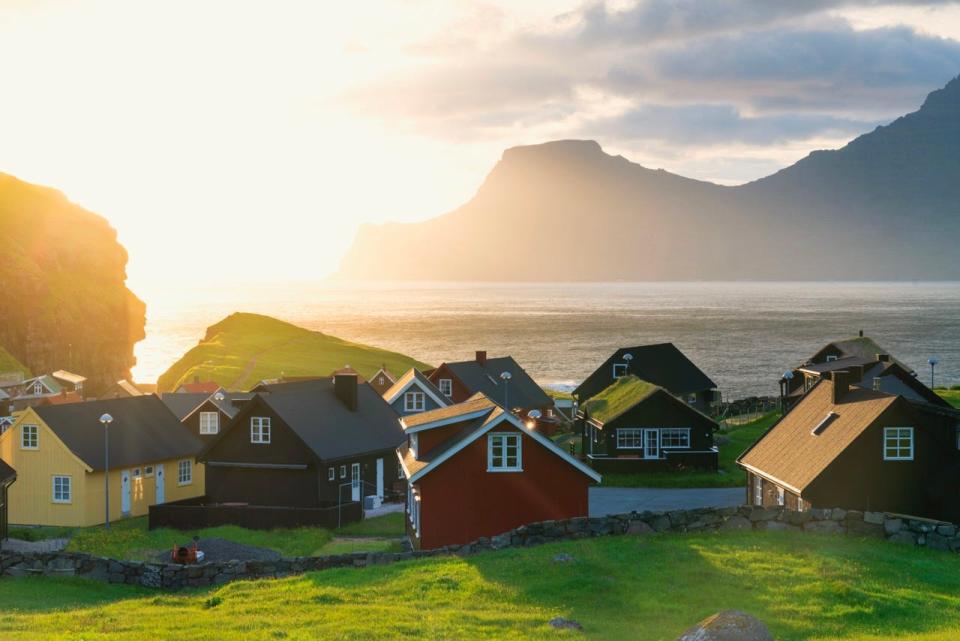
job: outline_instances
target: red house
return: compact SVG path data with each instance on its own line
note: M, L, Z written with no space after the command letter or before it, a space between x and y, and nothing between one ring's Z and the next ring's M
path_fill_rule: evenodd
M588 516L588 487L602 478L598 473L572 457L546 437L527 427L521 419L503 409L483 394L476 394L463 403L407 416L400 420L408 440L396 450L407 485L407 533L415 549L430 549L456 544L466 544L479 538L497 535L527 523Z

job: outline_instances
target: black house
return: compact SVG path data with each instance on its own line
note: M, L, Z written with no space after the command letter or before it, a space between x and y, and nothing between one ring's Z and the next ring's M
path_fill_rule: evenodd
M262 386L239 410L226 426L204 447L198 459L206 464L206 497L213 502L268 506L321 507L362 500L366 496L391 494L399 473L395 450L405 439L398 416L371 386L359 383L356 375L341 374L333 378Z
M0 458L0 541L5 540L8 536L8 487L13 484L17 477L16 471Z
M631 375L663 388L703 413L711 414L718 386L671 342L641 346L620 348L581 383L573 392L579 403L583 404L604 390L622 376Z

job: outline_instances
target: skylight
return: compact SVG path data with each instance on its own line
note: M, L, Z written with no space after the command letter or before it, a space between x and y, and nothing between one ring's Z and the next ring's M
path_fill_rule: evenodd
M820 435L839 415L831 411L826 416L818 425L814 427L811 433L816 436Z

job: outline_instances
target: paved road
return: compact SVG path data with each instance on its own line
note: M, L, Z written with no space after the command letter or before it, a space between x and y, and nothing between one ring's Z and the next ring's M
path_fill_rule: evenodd
M640 488L590 487L589 502L589 513L592 517L646 510L655 511L662 511L708 507L724 507L742 505L745 497L745 488L664 489Z

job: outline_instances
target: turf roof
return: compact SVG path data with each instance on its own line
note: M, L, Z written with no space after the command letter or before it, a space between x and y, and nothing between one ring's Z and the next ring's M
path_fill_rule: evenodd
M612 384L591 399L583 406L590 419L601 423L605 423L616 418L660 389L660 387L632 375L628 375L619 378Z

